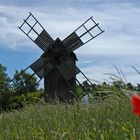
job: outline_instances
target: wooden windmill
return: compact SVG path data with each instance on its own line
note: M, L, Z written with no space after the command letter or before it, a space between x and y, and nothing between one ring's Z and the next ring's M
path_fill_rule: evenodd
M36 74L39 78L39 83L44 77L44 82L45 100L52 100L56 98L57 98L61 101L66 101L68 102L75 97L74 93L76 92L76 82L77 82L81 85L76 76L78 73L82 73L85 78L90 82L88 79L80 70L76 65L76 59L77 61L76 55L74 51L83 45L87 43L98 36L104 32L99 26L99 23L96 23L93 19L93 17L91 17L86 21L67 37L62 41L58 38L55 40L52 38L39 22L33 15L32 13L29 13L29 16L27 17L19 28L22 32L26 35L39 47L43 50L43 53L39 59L38 59L29 66L23 71L12 79L13 83L15 79L15 78L22 74L25 70L31 69L33 72L32 76ZM27 29L26 27L28 27L28 31Z

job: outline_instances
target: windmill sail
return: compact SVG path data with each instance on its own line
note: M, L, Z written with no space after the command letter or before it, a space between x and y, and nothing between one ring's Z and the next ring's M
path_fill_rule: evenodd
M80 72L78 68L70 61L66 61L57 66L57 68L65 80L67 80L67 81L73 78L74 77Z
M99 23L96 23L93 19L93 17L91 17L80 26L71 34L63 40L63 45L68 49L66 50L70 53L72 52L83 45L87 43L98 36L104 32L99 26Z
M30 65L30 67L34 72L40 79L44 78L44 76L48 74L54 67L54 66L50 64L52 63L45 63L45 58L39 58L39 59L35 61L35 62Z
M77 49L78 48L83 45L83 43L81 39L80 39L76 33L77 32L73 32L73 33L68 36L68 37L63 40L63 44L66 48L67 46L68 51L72 52L73 51Z
M36 45L37 45L44 51L48 48L53 41L53 40L50 36L46 31L47 30L43 30L40 34L41 35L37 35L39 36L34 40L36 41L34 41Z
M29 13L29 16L27 17L19 28L22 32L26 35L37 45L44 51L49 47L52 42L54 42L53 38L48 34L48 33L39 22L32 14L33 13Z

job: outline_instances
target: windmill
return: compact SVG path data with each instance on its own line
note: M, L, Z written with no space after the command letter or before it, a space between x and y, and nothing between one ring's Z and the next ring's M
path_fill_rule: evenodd
M75 97L76 87L76 83L77 83L81 86L84 91L85 89L80 82L76 77L77 74L81 73L90 84L92 84L90 81L84 74L76 65L76 61L77 59L76 55L74 51L83 45L87 43L98 36L104 32L99 26L99 23L96 23L93 19L93 17L91 17L87 20L73 32L67 37L62 41L58 38L55 40L52 38L32 13L29 13L28 17L26 18L19 28L22 32L34 42L37 46L43 50L43 54L34 62L19 74L12 79L13 83L15 79L29 69L31 69L33 72L32 76L36 75L39 79L37 83L41 81L44 77L44 82L45 100L48 101L52 100L56 98L60 100L61 101L65 101L69 102L71 100Z

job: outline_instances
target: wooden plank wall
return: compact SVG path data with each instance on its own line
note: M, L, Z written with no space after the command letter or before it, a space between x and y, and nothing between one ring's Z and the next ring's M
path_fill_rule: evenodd
M71 86L70 88L68 84L63 77L57 69L58 68L54 68L48 75L44 77L44 81L45 95L45 101L51 101L57 99L59 99L59 101L66 102L67 102L71 101L74 97L74 96L71 92L71 87L74 94L76 91L76 76L74 77L69 81L71 85ZM70 54L72 55L66 56L65 60L67 59L71 60L76 66L76 56L74 54Z

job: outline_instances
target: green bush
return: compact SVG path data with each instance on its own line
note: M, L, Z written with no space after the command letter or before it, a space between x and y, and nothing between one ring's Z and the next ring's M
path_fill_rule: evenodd
M21 108L28 104L34 104L38 103L41 99L42 97L43 99L43 95L44 96L42 92L34 92L30 93L24 94L14 96L12 99L12 101L10 105L11 109L16 109Z

